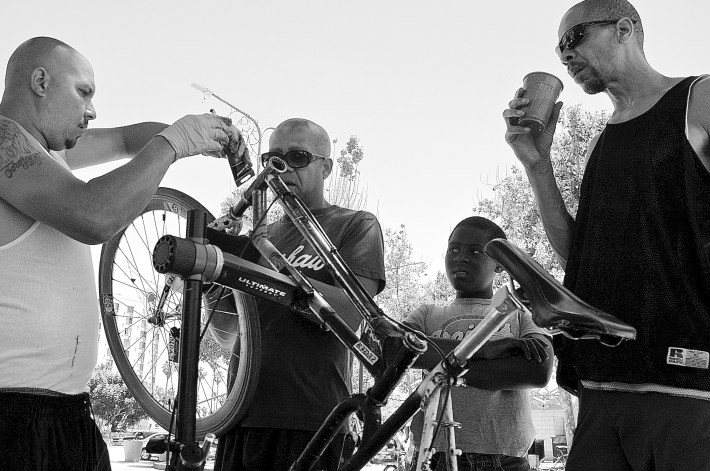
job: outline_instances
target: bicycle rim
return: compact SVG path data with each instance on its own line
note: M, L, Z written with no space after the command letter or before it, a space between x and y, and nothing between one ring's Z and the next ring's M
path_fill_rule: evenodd
M181 280L170 282L170 275L157 274L152 265L152 251L158 239L166 234L184 237L187 210L198 209L207 212L209 222L215 218L197 201L185 194L168 188L159 188L144 211L128 226L102 247L99 271L99 291L103 324L111 354L128 389L149 416L165 429L169 431L178 385L177 345L170 331L181 326L182 297ZM255 301L250 295L234 292L239 327L237 348L231 352L222 349L207 329L200 344L199 376L197 390L196 439L201 439L210 432L220 436L242 417L252 398L256 386L260 362L260 333ZM202 329L215 306L203 296ZM227 381L230 361L237 362L234 384L228 392ZM232 296L232 290L224 288L224 296Z

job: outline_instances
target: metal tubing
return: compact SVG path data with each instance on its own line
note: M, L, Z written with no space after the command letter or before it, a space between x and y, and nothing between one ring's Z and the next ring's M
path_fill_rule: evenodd
M201 316L202 280L200 273L184 279L182 322L180 348L179 356L181 369L178 382L178 390L180 394L177 405L177 442L183 444L194 442L196 429L196 413L195 406L197 400L198 358ZM206 221L206 214L198 210L190 210L187 214L187 236L196 242L202 242Z
M477 325L475 329L465 336L462 340L447 357L448 363L453 366L465 366L466 363L473 355L494 333L498 331L508 318L523 308L510 294L506 286L502 286L495 294L491 300L490 306L491 312Z
M284 210L302 235L326 264L332 275L361 314L369 322L376 319L385 317L383 312L365 290L362 285L342 258L312 214L283 182L278 175L267 175L266 180L267 184L280 199Z
M402 339L402 343L394 359L377 380L372 388L368 391L368 395L376 401L380 403L384 403L399 382L401 378L421 354L425 352L427 348L426 344L420 340L413 334L408 332Z
M337 433L347 418L364 404L366 400L366 396L362 394L355 394L345 399L334 408L301 454L296 462L290 467L290 471L309 471L321 456Z
M363 434L363 440L356 453L339 468L339 471L357 471L362 469L386 444L391 437L406 424L409 419L416 413L420 406L421 398L415 390L400 406L371 436Z
M272 158L265 169L258 175L247 189L245 189L240 198L229 210L229 215L236 219L242 217L247 208L254 203L253 196L255 191L264 189L266 186L265 181L269 176L283 173L287 168L286 164L283 160L276 158ZM256 224L257 220L253 222Z

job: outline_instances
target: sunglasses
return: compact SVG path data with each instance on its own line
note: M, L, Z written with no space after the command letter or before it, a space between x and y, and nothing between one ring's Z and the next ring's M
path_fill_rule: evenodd
M292 169L302 168L306 167L313 161L317 159L325 159L326 157L303 150L291 150L284 153L275 151L263 153L261 157L262 166L267 167L269 160L273 157L277 157L285 161Z
M563 34L558 44L558 49L560 54L564 52L565 50L574 49L584 37L586 33L586 30L589 26L605 24L616 24L622 18L614 20L601 20L581 23L570 28ZM631 20L634 25L637 20Z

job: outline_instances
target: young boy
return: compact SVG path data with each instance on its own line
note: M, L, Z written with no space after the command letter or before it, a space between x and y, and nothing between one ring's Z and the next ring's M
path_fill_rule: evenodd
M520 313L503 326L475 355L465 376L466 387L454 387L451 392L454 420L463 426L456 431L456 446L464 452L458 458L458 470L529 470L527 452L533 441L534 436L529 399L526 389L546 386L550 378L552 367L552 350L549 338L533 322L529 314ZM404 323L423 332L447 353L486 316L493 293L493 278L502 268L483 252L484 246L493 238L507 238L501 228L484 217L469 217L460 222L450 234L445 259L447 278L456 292L456 299L448 306L423 305L408 315ZM446 470L444 433L440 433L434 445L439 452L432 455L431 470ZM416 363L414 367L433 368L442 358L431 347ZM422 419L419 413L412 423L416 443L420 442L422 430Z

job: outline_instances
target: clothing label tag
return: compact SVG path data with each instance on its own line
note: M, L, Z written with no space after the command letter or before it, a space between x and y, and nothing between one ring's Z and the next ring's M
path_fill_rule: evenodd
M710 362L710 353L704 351L681 348L673 347L668 348L667 364L669 364L693 368L708 369Z

